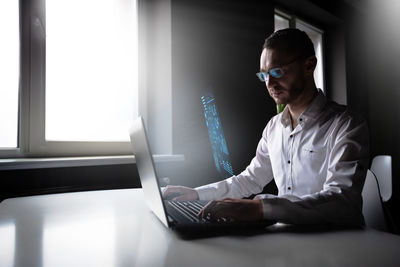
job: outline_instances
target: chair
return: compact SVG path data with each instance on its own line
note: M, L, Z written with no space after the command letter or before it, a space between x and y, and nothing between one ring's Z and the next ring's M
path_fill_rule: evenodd
M392 194L392 160L391 156L387 155L378 155L373 158L371 166L371 170L375 175L377 179L383 203L384 202L386 202L391 198Z
M378 183L373 173L368 169L365 182L362 193L363 202L363 206L362 210L365 220L366 226L373 228L378 230L387 231L387 225L386 227L385 217L382 205L381 198L379 190Z

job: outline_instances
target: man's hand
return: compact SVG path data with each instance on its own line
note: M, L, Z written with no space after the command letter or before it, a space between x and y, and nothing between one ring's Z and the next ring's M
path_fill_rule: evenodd
M202 209L198 215L200 219L204 218L208 220L214 221L218 221L222 218L225 218L236 221L254 221L261 220L263 216L263 211L262 204L261 200L235 199L227 198L219 201L211 201Z
M181 201L198 200L199 196L196 190L192 188L181 186L170 186L168 185L163 191L162 195L164 199L167 199L175 201Z

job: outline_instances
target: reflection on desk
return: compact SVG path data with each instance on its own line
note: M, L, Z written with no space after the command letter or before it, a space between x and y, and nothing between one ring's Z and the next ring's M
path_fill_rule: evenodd
M60 194L9 199L0 203L0 266L145 266L203 266L364 266L400 266L400 237L371 229L359 230L297 231L292 227L287 228L277 225L267 228L264 234L249 236L225 236L188 240L184 240L163 226L145 205L142 189L129 189Z

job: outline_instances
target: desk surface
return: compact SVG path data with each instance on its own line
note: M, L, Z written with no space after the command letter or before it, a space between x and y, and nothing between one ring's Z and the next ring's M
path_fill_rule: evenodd
M106 266L175 266L308 266L400 266L400 236L390 234L369 229L365 230L320 231L304 232L295 231L276 226L271 227L263 234L251 236L227 236L188 240L184 240L163 226L144 204L143 192L139 189L130 189L61 194L8 199L0 203L0 266Z

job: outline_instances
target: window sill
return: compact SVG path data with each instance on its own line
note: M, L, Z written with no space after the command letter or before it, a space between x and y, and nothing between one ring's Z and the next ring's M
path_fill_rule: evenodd
M127 155L125 156L104 156L82 157L68 157L46 158L22 158L4 159L0 159L0 170L8 170L29 169L52 168L69 167L90 166L107 165L128 164L132 164L136 163L134 155ZM184 155L154 155L154 161L158 163L161 162L169 162L184 161Z

